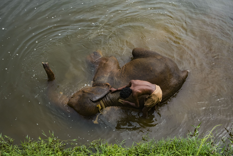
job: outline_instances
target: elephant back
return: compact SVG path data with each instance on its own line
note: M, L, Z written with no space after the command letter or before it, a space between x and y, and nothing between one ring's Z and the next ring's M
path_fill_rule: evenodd
M163 56L156 53L156 56L144 57L136 58L131 61L125 65L121 68L118 73L115 74L114 79L114 80L116 87L120 87L128 84L130 80L143 80L160 86L163 92L163 101L167 100L169 98L179 90L184 82L189 72L185 71L181 71L178 67L175 62L168 58Z

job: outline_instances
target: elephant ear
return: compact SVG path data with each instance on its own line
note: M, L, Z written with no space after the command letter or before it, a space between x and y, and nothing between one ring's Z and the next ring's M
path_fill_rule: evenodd
M103 98L105 95L109 93L109 86L107 85L103 85L105 86L98 86L92 87L91 91L89 92L92 94L90 98L90 100L94 102L99 100Z

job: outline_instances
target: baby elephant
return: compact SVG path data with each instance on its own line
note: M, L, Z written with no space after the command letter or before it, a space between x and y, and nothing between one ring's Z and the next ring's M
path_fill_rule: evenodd
M92 87L87 87L82 89L78 91L69 98L68 98L62 102L68 105L78 112L80 114L84 116L90 116L95 115L100 112L104 108L109 106L113 106L130 107L135 108L134 106L122 104L118 97L120 97L119 92L109 93L110 88L119 88L128 85L131 80L140 80L147 81L153 84L160 86L162 93L162 102L166 101L178 91L181 87L185 81L188 75L188 70L181 71L178 67L175 62L170 59L159 54L153 51L147 50L140 48L135 48L132 52L133 58L132 60L120 68L119 64L116 58L112 56L110 57L103 57L101 52L94 52L87 56L87 62L94 68L95 74L93 79L93 83ZM52 71L49 67L47 63L42 63L45 70L48 76L49 83L52 83L55 77ZM138 109L142 109L146 98L145 96L141 96L138 101L139 106ZM133 98L127 101L135 103Z

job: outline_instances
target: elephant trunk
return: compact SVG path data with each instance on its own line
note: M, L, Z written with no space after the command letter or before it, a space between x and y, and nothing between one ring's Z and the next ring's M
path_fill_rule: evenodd
M107 107L111 106L126 107L133 107L129 105L124 105L118 101L120 98L120 92L116 92L114 93L108 93L102 100L106 108Z
M57 105L63 109L65 109L64 106L65 105L66 105L68 101L68 97L62 94L64 93L60 92L60 95L56 90L57 86L54 80L55 80L55 76L53 72L50 68L48 62L42 62L43 67L47 75L48 79L48 90L47 88L48 95L52 102L57 104Z
M119 93L115 92L117 93L108 93L102 100L105 106L105 107L114 106L122 106L122 104L118 102L119 97Z

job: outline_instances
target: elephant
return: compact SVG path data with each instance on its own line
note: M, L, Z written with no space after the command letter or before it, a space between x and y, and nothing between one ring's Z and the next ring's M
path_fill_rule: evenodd
M188 71L186 70L181 71L178 67L174 61L153 51L148 50L141 48L134 48L132 51L132 59L127 63L124 66L120 67L117 59L113 56L107 57L102 56L102 52L96 51L87 56L86 60L90 67L94 69L94 73L93 82L92 86L87 87L83 88L75 93L71 96L66 98L64 104L69 106L82 116L93 116L99 113L104 107L114 106L134 108L132 106L124 105L119 102L119 92L112 93L109 91L110 87L117 88L127 85L131 80L143 80L160 86L163 92L161 104L166 101L176 93L182 86L186 79L188 75ZM44 68L47 74L48 78L49 84L51 84L55 78L54 74L47 63L42 63ZM140 108L138 109L142 109L146 97L144 96L139 99ZM133 102L133 99L127 100Z

